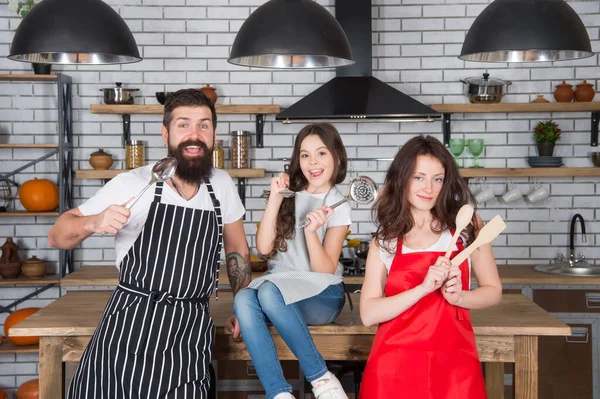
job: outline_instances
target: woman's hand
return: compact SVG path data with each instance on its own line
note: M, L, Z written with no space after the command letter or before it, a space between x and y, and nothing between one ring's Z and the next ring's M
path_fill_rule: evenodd
M457 266L451 266L448 271L447 279L441 288L441 291L444 297L449 303L456 306L459 302L462 290L462 276L460 268Z
M441 265L432 265L429 269L421 286L425 294L429 294L434 291L440 288L444 283L447 277L448 271L448 267Z
M321 227L325 224L329 216L331 216L335 211L328 206L324 206L321 208L313 211L306 215L306 217L310 223L304 229L304 233L313 233L317 231Z
M289 186L289 175L283 172L277 176L273 177L270 184L270 198L277 194L277 198L284 198L278 194L280 191Z

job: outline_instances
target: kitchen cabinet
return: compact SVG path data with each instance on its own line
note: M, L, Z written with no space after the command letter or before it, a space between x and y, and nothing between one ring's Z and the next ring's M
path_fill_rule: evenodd
M131 105L122 104L116 105L92 104L89 111L94 114L118 114L122 115L123 121L123 144L130 139L130 114L157 114L162 115L164 111L164 105L139 105L135 104ZM263 147L264 116L270 114L278 114L280 111L280 105L215 105L217 114L254 114L256 118L256 145L259 149ZM264 169L226 169L230 176L238 179L238 193L243 204L245 205L245 190L247 178L253 178L264 177L265 173ZM76 178L85 179L104 179L111 178L125 171L121 170L96 171L82 170L76 172Z

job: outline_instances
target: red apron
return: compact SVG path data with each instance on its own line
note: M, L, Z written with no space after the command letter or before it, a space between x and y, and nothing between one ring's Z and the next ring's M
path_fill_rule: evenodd
M381 399L396 398L419 399L486 399L486 394L481 365L478 356L469 310L449 304L444 298L439 289L423 298L397 317L379 325L365 369L360 390L359 399ZM396 253L388 275L385 291L386 297L392 296L417 286L422 283L430 266L434 264L439 256L443 256L444 252L432 252L402 253L402 243L399 239ZM468 291L470 277L468 259L460 265L462 276L462 289ZM459 238L458 251L452 254L451 258L464 248L462 242Z

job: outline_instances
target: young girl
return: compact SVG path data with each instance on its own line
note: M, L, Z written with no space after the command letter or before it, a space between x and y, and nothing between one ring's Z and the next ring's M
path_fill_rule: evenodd
M437 139L419 136L408 141L397 154L387 173L383 190L375 205L373 212L378 226L368 254L366 272L360 300L361 319L366 326L379 324L363 377L359 399L393 398L478 399L486 398L485 388L468 309L486 307L500 302L502 289L490 243L483 245L471 255L470 259L457 266L451 266L450 259L471 243L483 224L477 214L462 234L448 259L443 256L448 248L455 229L455 218L462 205L474 202L467 185L460 176L455 162L446 148ZM479 288L469 291L471 266L476 274Z
M306 126L298 134L292 155L289 176L283 173L271 180L268 202L256 235L257 251L269 256L268 271L235 296L233 311L238 321L231 326L234 338L241 334L268 399L282 399L293 398L291 385L285 381L273 340L267 325L271 322L297 358L307 380L312 383L314 396L319 399L347 398L337 378L328 371L324 360L316 348L307 325L321 325L333 322L344 307L344 290L342 284L342 267L338 262L346 234L351 223L350 206L346 203L333 210L328 206L345 197L334 186L346 179L347 155L338 131L330 124L320 123ZM296 193L294 198L284 199L279 192L287 186ZM302 229L296 228L297 223L307 217L311 223Z

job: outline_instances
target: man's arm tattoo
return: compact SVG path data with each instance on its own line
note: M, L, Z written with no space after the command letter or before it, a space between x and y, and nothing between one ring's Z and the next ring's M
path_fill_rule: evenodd
M249 254L242 255L237 252L228 253L226 259L228 276L232 290L234 295L241 289L249 285L251 279L250 256Z

